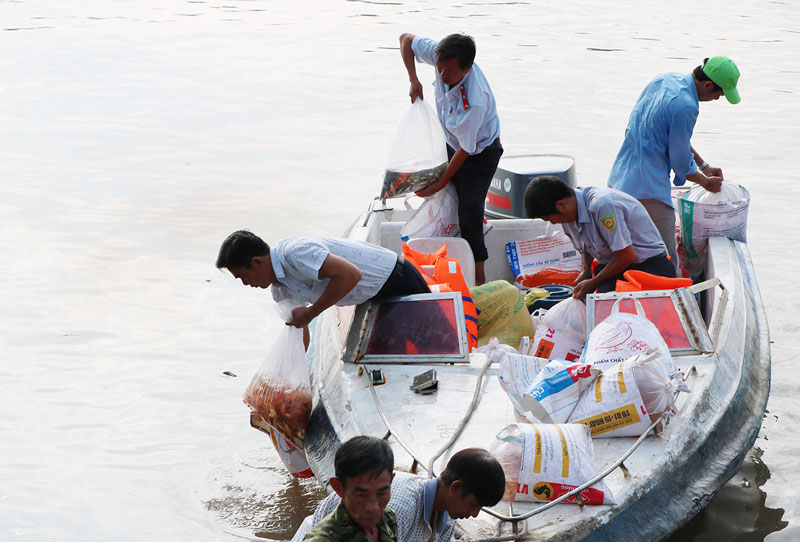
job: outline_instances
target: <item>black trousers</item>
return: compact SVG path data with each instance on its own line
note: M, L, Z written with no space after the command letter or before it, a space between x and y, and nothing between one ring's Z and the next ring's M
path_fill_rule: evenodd
M378 301L389 297L422 293L429 293L430 291L425 280L411 263L400 257L394 269L380 290L371 300Z
M498 138L478 154L468 156L458 171L451 180L458 194L458 206L459 224L461 235L470 245L476 262L484 262L489 256L484 242L483 231L483 221L486 196L503 150L499 137ZM448 155L451 160L456 151L448 146Z

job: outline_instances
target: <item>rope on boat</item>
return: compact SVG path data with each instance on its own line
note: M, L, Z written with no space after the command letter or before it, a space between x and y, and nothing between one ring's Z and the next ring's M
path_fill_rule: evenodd
M490 357L483 366L477 380L472 400L468 406L465 414L455 431L444 445L440 448L438 452L431 457L428 463L427 470L429 477L433 477L433 465L437 459L442 456L445 452L451 448L454 443L458 438L480 402L482 382L484 375L493 362Z
M579 493L607 476L617 468L621 467L627 471L623 464L626 459L634 452L651 433L657 434L659 424L667 418L666 411L656 421L652 423L622 456L615 462L592 479L568 492L556 499L540 506L526 514L505 516L487 507L483 507L482 511L503 522L510 522L513 526L558 504L575 495L580 499ZM427 463L420 459L408 444L400 438L394 430L385 413L375 390L371 378L367 378L369 389L378 413L388 430L404 450L420 465L428 472L429 477L434 477L433 462L449 448L458 437L477 406L480 396L480 390L484 374L493 361L489 358L480 372L473 398L465 415L456 432L442 449ZM477 538L472 538L459 527L459 531L463 533L462 539L468 542L500 542L521 539L527 535L525 530L521 533L497 537ZM688 373L696 371L695 366L691 366ZM365 374L369 374L366 367L362 365ZM679 389L675 394L676 398L681 393Z

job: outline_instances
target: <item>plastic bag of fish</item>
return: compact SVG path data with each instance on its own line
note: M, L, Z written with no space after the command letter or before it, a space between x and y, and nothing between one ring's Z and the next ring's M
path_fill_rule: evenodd
M417 99L402 118L398 125L390 151L380 197L381 200L415 192L432 185L439 181L447 168L448 162L445 137L442 127L434 111L421 99Z
M301 449L311 411L310 384L303 340L303 330L292 326L284 326L264 361L259 368L244 393L243 400L271 427L281 434L293 445ZM291 309L297 304L289 299L278 304L278 312L285 321L291 321Z

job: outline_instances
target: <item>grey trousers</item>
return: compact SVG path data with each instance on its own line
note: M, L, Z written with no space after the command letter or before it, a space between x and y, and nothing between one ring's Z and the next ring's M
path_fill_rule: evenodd
M656 199L643 199L638 201L640 201L648 213L662 237L667 249L667 252L671 259L670 261L674 264L676 272L676 277L681 277L680 265L678 256L675 229L676 223L675 210L671 207Z

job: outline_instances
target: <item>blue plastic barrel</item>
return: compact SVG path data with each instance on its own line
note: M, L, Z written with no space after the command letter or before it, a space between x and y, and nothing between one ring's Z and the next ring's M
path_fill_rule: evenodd
M549 293L548 297L544 298L538 299L528 307L529 313L531 313L535 310L540 308L545 309L551 309L555 304L572 296L573 292L573 287L567 285L555 284L550 284L537 287L547 290Z

